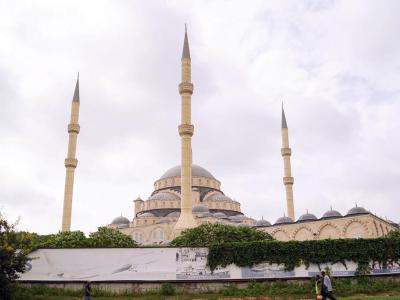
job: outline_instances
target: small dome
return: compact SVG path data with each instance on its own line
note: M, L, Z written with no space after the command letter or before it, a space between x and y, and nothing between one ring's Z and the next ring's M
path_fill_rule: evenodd
M329 218L335 218L342 217L341 213L335 210L331 209L330 210L324 213L322 217L322 219Z
M152 217L156 216L152 213L150 212L146 212L142 214L137 217Z
M202 213L209 212L208 206L207 208L205 205L200 204L196 204L192 206L192 212L195 213Z
M264 227L271 226L271 223L269 221L265 220L261 219L263 220L258 220L255 224L256 227Z
M192 164L192 176L206 177L208 178L215 179L214 177L209 171L202 167L195 164ZM181 167L182 166L178 165L166 171L160 178L160 179L164 179L174 177L180 177L181 175Z
M351 208L346 215L347 216L352 215L363 214L367 214L368 212L365 208L356 206L352 208Z
M205 213L201 213L200 212L199 217L203 218L208 217L213 217L213 214L209 212L203 212Z
M240 214L236 215L228 217L229 220L233 222L241 222L244 218L245 220L245 216Z
M212 195L205 199L208 199L206 200L217 201L233 201L232 199L228 197L221 193L216 193Z
M307 213L304 214L300 216L298 220L296 221L301 222L315 220L317 220L317 218L314 214L308 213L308 210Z
M172 212L168 214L167 213L167 217L179 217L180 216L180 212L179 211L175 211L173 212Z
M130 221L126 218L122 216L121 216L114 218L111 224L114 225L118 225L125 224L129 225Z
M226 214L225 214L221 212L217 212L213 214L214 217L219 218L227 218Z
M285 224L294 223L294 222L291 218L284 216L279 218L278 218L276 222L275 221L274 225Z
M177 200L181 199L176 195L168 192L159 192L149 197L148 200Z
M133 201L143 201L140 197L140 196L135 200Z

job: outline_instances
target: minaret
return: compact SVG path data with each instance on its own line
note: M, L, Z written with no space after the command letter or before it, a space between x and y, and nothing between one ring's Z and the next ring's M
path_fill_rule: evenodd
M179 85L179 92L181 96L181 125L179 125L179 134L181 138L181 214L175 226L175 230L179 232L184 229L196 227L197 225L192 213L192 163L192 157L191 138L195 127L191 123L191 96L193 92L193 85L191 82L191 61L186 26L185 24L185 30L184 43L181 64L181 82Z
M71 111L70 123L68 126L69 139L68 148L68 154L65 160L66 174L65 182L64 201L63 209L62 226L62 232L70 231L71 224L71 220L72 202L73 195L74 173L77 166L76 151L77 140L77 136L80 130L80 127L78 123L79 115L79 108L80 104L79 93L79 72L72 102Z
M287 210L287 214L294 222L295 218L294 210L293 195L293 187L294 179L291 174L291 164L290 159L291 153L291 149L289 146L288 128L284 111L282 104L282 122L281 126L282 142L281 154L282 154L284 165L284 174L283 181L285 188L286 192Z

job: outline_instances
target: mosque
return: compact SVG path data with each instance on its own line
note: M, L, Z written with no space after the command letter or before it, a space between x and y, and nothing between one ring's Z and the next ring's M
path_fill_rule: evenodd
M107 226L116 229L130 236L139 243L143 245L167 244L183 230L207 223L215 223L228 224L236 226L250 226L271 234L275 239L284 241L293 240L306 240L336 238L372 238L382 236L398 228L398 224L378 217L362 207L357 206L350 209L345 215L331 208L319 218L308 212L302 215L296 220L294 211L293 190L294 178L292 177L290 159L292 152L289 146L289 133L285 113L282 107L282 122L281 126L282 140L281 154L284 162L284 173L283 182L286 194L287 214L277 219L275 223L271 223L266 220L256 220L246 216L241 210L240 203L225 195L221 188L221 182L216 178L206 168L192 163L192 153L191 138L194 133L194 127L191 123L191 96L193 92L193 85L191 81L191 61L187 31L185 30L184 42L181 63L181 82L179 86L179 92L181 96L181 123L178 130L181 140L181 165L175 166L168 170L157 179L154 184L154 190L146 200L138 198L134 201L134 218L130 220L122 216L117 217ZM79 79L78 77L72 102L71 121L68 127L69 136L68 155L65 161L66 173L62 227L62 231L70 231L74 174L77 165L76 152L77 136L80 130L78 121L79 117Z

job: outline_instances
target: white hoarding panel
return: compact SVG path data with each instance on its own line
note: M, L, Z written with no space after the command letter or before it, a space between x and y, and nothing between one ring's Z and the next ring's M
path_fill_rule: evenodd
M213 280L246 279L311 277L320 273L321 269L329 268L332 276L354 276L357 268L356 264L352 262L346 262L346 266L340 263L332 264L322 264L320 268L316 265L310 265L307 269L304 265L297 267L291 271L286 271L282 265L264 263L248 267L238 267L234 265L230 265L224 268L218 268L212 272L207 266L208 248L132 248L128 249L114 248L88 249L40 249L30 254L31 260L28 264L28 271L21 275L20 280L51 281L82 281L86 280L95 281L164 281ZM396 264L384 267L377 264L371 264L373 274L400 274L400 267Z

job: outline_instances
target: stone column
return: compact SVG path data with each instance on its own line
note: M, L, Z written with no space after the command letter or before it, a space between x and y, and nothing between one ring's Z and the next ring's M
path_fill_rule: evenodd
M192 155L191 138L194 131L194 127L191 123L191 96L193 92L193 85L191 82L191 62L187 34L185 29L185 34L183 51L181 63L181 82L179 86L179 92L181 96L181 125L179 125L179 134L181 138L181 214L175 226L175 231L181 231L188 228L192 228L198 226L193 216L192 211Z
M80 127L78 123L79 119L79 107L80 103L79 94L79 77L78 77L73 98L71 110L70 124L68 126L69 139L68 148L68 152L67 157L65 160L66 174L65 183L64 200L62 222L62 232L70 231L71 225L72 202L73 194L74 176L75 170L77 166L76 152L77 140L78 133L79 135Z
M291 173L291 164L290 159L291 153L291 149L289 146L288 128L284 111L282 106L282 124L281 128L282 140L282 144L281 153L283 158L284 166L284 174L283 181L285 188L286 193L287 209L287 213L288 217L295 221L295 217L293 197L293 189L294 179Z

